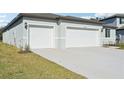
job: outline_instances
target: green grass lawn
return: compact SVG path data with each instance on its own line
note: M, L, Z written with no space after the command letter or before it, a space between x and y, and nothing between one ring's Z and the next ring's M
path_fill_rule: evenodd
M120 48L118 49L124 49L124 44L120 44L116 46Z
M12 46L7 45L0 42L0 78L3 79L81 79L86 78L73 72L68 70L63 67L52 62L48 60L33 53L19 53L20 50Z

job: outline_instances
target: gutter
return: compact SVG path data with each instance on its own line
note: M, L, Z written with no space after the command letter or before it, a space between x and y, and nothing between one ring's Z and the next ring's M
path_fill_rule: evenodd
M32 12L32 14L28 13L21 13L17 15L8 25L4 27L3 31L7 30L9 27L10 27L17 21L21 18L24 17L37 18L43 18L55 20L57 21L62 19L67 20L80 22L84 22L93 24L97 24L102 25L103 23L104 22L90 20L76 17L70 16L64 16L53 14L52 13L50 17L49 14L45 14L48 15L47 17L42 15L41 13L42 16L38 15L35 15L34 13L34 16Z

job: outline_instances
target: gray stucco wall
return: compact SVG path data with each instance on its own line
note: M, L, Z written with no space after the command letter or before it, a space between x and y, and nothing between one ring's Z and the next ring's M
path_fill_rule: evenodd
M78 28L83 28L83 29L79 29L83 31L84 29L94 29L97 30L99 32L99 35L96 38L98 38L97 42L98 41L99 44L98 44L100 46L102 45L102 41L101 41L102 39L101 39L101 29L102 29L102 26L97 24L93 24L94 23L74 22L74 21L67 21L67 20L63 20L61 21L61 24L63 27L62 32L66 34L63 34L63 36L65 39L63 40L63 43L65 43L65 45L66 45L66 39L68 38L66 36L67 31L69 31L68 27L74 27L75 28L75 31L79 31L77 30ZM91 43L90 40L88 40L88 38L85 40L85 42ZM83 38L84 36L82 36L82 39L85 39ZM71 34L72 36L73 34ZM84 41L82 41L83 43ZM85 35L86 35L86 34ZM83 46L83 45L82 45ZM85 46L85 45L84 45ZM66 46L65 47L66 47Z
M25 46L26 45L30 45L30 38L29 40L30 34L30 25L40 25L49 26L53 26L54 28L54 29L53 36L54 34L53 39L54 39L53 42L54 40L53 44L54 42L53 46L54 48L58 48L59 47L58 44L59 40L58 35L58 28L59 30L57 23L57 21L56 20L44 19L38 18L34 18L24 17L23 20L23 24L27 23L28 25L28 29L26 30L23 26L23 34L24 42L23 40ZM44 40L44 42L48 42L46 41Z
M28 29L25 29L25 23L29 24L27 25L29 26L33 24L34 25L43 25L54 26L55 30L54 28L55 31L54 32L54 40L55 48L64 48L65 46L65 35L67 27L68 26L80 27L85 28L89 28L98 29L99 33L99 36L98 37L100 41L101 46L103 42L102 40L106 40L102 38L102 36L101 31L102 27L101 25L89 23L77 22L72 21L60 20L60 24L58 24L56 20L43 19L35 18L31 18L23 17L23 18L14 23L10 28L6 30L6 31L3 35L4 39L3 37L3 42L13 45L17 46L18 48L23 47L23 50L27 44L28 46L29 41L28 43L29 36L28 38L29 29L30 30L28 26ZM107 39L107 41L112 40L114 41L116 39L113 39L114 37L112 39L110 38ZM114 31L112 31L113 33L114 36Z
M17 21L11 26L7 29L6 30L3 34L3 42L8 44L13 45L19 48L23 47L23 28L22 19L21 19Z
M27 23L29 26L30 24L37 25L51 25L55 27L54 39L55 43L53 44L55 44L55 48L61 48L59 49L65 48L65 40L66 26L70 25L73 26L82 27L86 28L85 27L97 29L100 30L98 29L102 29L102 26L97 24L89 23L78 22L72 21L63 20L59 20L59 24L58 25L56 20L43 19L39 18L41 19L37 18L30 18L24 17L23 22L23 24ZM26 30L23 26L24 31L23 29L23 36L25 44L26 44L26 41L28 46L28 37L27 39L28 35L28 30L29 30L31 29ZM101 36L97 37L101 40L101 38L100 38Z

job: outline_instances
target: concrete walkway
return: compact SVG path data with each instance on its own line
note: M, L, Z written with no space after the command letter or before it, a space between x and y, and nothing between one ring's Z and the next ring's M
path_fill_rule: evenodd
M56 49L41 49L31 50L34 52L46 58L59 64L72 71L87 77L87 78L98 79L106 79L104 78L111 79L118 79L123 78L124 80L124 50L115 49L111 48L95 47L87 47L85 48L70 48L62 50Z

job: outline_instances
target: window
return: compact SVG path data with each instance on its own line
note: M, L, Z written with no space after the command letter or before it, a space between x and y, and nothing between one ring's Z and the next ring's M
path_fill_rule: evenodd
M105 29L105 37L110 37L110 29Z
M124 24L124 18L120 18L120 24Z

